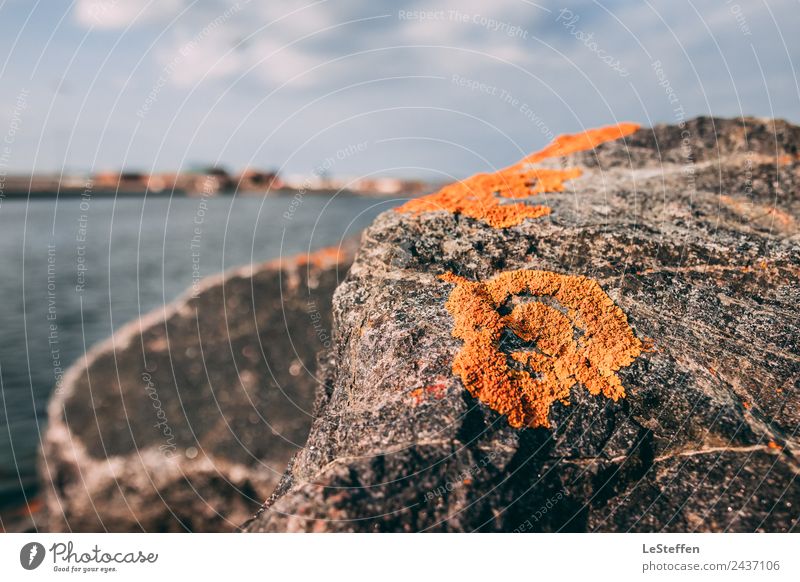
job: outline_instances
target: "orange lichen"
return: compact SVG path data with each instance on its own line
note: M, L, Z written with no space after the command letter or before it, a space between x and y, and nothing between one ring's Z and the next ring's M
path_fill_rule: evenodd
M516 199L547 192L562 192L566 181L580 177L581 168L554 169L542 168L530 168L531 164L550 158L564 156L577 152L592 149L604 142L619 139L636 131L640 126L630 123L589 130L578 134L559 136L545 148L528 156L516 164L490 174L478 174L459 182L451 184L432 194L412 200L396 209L400 212L419 213L443 210L481 220L496 228L505 228L519 224L527 218L537 218L549 214L551 210L548 206L521 204L503 204L499 198Z
M525 158L522 162L533 163L549 158L559 157L593 149L603 143L620 139L637 131L641 126L634 123L619 123L619 124L592 129L575 134L566 134L556 137L554 141L542 150L536 152Z
M747 221L755 222L759 222L769 226L773 225L782 230L792 230L796 228L796 222L793 216L773 206L757 204L749 200L741 200L725 195L721 195L720 200L734 212Z
M320 268L328 268L336 265L347 259L347 254L343 248L336 246L322 248L312 252L301 253L288 257L284 257L270 261L267 264L272 267L279 268L289 268L310 266Z
M452 334L465 342L451 365L453 373L460 376L466 389L497 412L506 415L512 427L547 427L551 405L557 401L568 406L571 387L579 381L593 395L601 394L615 401L626 394L616 371L631 363L643 350L643 343L635 337L624 314L593 279L535 270L520 270L503 273L485 282L472 282L451 274L440 276L444 280L455 284L446 305L455 322ZM502 344L509 337L516 337L517 347L504 352Z
M766 209L766 214L775 218L779 222L782 227L787 228L793 227L795 223L795 219L789 214L775 207L770 208Z
M411 392L411 396L415 406L420 404L432 396L436 399L441 399L444 397L447 386L443 381L435 384L416 389Z
M345 257L346 253L339 247L331 246L333 247L325 247L310 253L299 254L294 259L297 265L302 266L309 265L320 268L326 268L340 263Z
M775 449L775 450L783 448L779 445L779 444L772 440L768 442L768 447L771 449Z

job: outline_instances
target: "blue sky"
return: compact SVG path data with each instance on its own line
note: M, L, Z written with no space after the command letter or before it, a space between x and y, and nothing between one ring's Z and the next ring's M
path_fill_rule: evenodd
M796 0L679 0L540 2L521 0L401 1L337 0L315 2L190 0L0 0L0 138L7 172L126 169L145 171L179 169L200 163L277 168L286 174L308 174L329 159L330 174L343 175L381 174L449 178L507 164L547 142L552 135L624 120L649 124L675 121L680 107L687 117L698 115L779 117L800 122L800 94L795 64L800 60L800 2Z

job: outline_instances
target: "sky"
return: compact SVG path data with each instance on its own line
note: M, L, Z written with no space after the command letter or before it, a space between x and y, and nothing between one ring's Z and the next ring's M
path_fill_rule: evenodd
M339 176L391 175L445 180L507 165L559 135L623 120L646 125L678 122L698 115L778 117L800 122L800 91L796 63L800 62L800 0L584 0L565 2L514 0L402 1L372 0L265 1L251 0L0 0L0 172L9 173L68 171L74 173L120 169L145 172L183 170L205 164L276 169L285 175L323 173Z

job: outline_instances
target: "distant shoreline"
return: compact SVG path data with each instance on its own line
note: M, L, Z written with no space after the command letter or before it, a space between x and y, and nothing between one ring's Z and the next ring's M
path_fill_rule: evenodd
M204 197L204 193L181 190L159 191L135 190L95 189L73 188L69 187L58 190L27 190L13 189L0 192L0 200L50 200L58 198L79 199L83 197L99 198L136 199L148 197L163 198L177 197L184 198L199 198ZM222 198L235 196L246 197L292 197L299 194L303 196L330 196L343 195L364 198L374 198L381 199L402 196L402 193L367 193L348 190L331 189L303 191L287 188L266 191L242 190L221 191L210 196L214 198Z

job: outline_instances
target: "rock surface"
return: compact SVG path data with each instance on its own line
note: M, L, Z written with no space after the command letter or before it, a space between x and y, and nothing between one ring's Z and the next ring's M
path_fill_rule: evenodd
M51 400L41 463L46 514L44 531L231 531L256 510L274 488L290 457L304 445L310 424L315 390L316 353L330 342L330 304L333 291L348 269L354 251L352 245L238 270L201 281L198 289L118 331L112 338L94 348L66 374L62 391Z
M549 208L512 223L507 212L492 225L477 212L429 209L418 212L386 212L365 232L356 261L334 297L334 342L324 358L323 381L308 443L291 463L278 488L244 529L255 531L791 531L800 515L799 444L800 405L799 324L800 236L797 229L800 128L778 120L698 118L684 125L646 128L588 150L536 161L544 168L581 168L556 175L564 184L527 201ZM535 369L512 371L520 353L551 357L540 341L549 331L515 319L516 305L538 302L571 318L576 332L564 342L583 347L591 340L580 317L550 297L513 290L517 300L494 299L502 321L511 327L494 346L508 355L508 369L492 380L453 364L466 342L456 335L448 301L458 284L485 282L515 270L535 270L591 279L623 314L643 350L632 360L600 375L617 374L626 397L613 400L576 382L565 402L554 402L549 411L549 426L515 428L488 393L496 389L512 395L526 377L532 394L543 388ZM580 372L555 369L561 379Z

